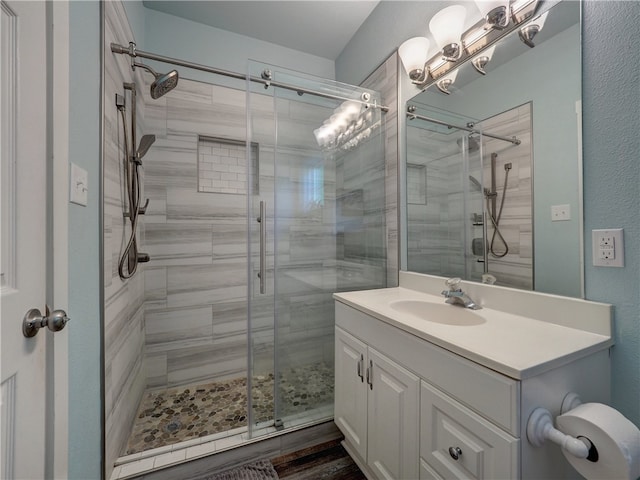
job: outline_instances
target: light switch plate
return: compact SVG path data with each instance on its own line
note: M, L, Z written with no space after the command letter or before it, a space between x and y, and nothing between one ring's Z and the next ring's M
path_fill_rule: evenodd
M72 163L70 165L70 175L69 186L70 190L69 197L70 202L87 207L88 199L88 172L84 169Z
M592 231L592 254L594 266L615 267L624 267L624 250L623 229L598 229Z

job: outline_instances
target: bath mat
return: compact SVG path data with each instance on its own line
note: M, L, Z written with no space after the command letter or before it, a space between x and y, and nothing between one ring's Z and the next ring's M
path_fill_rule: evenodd
M224 472L207 477L205 480L276 480L279 478L271 462L267 460L260 460Z

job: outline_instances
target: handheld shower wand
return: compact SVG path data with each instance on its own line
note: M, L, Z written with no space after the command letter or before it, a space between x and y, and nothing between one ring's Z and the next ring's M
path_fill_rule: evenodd
M485 196L487 203L488 216L494 228L489 246L489 250L492 255L497 258L503 258L509 253L509 246L499 228L500 221L506 196L506 192L509 172L513 166L511 162L504 164L505 173L505 177L500 207L496 215L497 197L497 192L496 188L495 175L497 154L492 152L491 159L492 185L491 190L485 188ZM503 253L495 253L494 246L497 235L504 247ZM491 205L489 204L491 200Z

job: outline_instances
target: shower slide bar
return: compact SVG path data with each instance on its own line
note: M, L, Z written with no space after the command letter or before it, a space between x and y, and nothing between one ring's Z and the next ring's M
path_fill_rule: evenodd
M453 125L439 120L424 116L413 113L415 111L415 107L409 106L407 110L406 116L410 119L418 119L426 121L451 128L466 131L472 133L476 133L488 137L513 143L515 145L521 145L521 140L514 136L512 137L506 137L493 134L481 131L469 127L463 126Z
M239 73L182 60L139 50L136 49L135 43L129 42L129 48L115 43L110 43L111 51L115 53L128 55L133 58L138 57L193 69L215 74L243 80L249 79L250 81L264 84L266 89L270 86L278 87L297 92L300 96L305 93L325 98L349 101L354 101L371 107L378 108L385 113L389 112L389 107L367 102L368 98L356 99L303 88L297 86L271 80L269 71L264 71L261 77L249 76Z

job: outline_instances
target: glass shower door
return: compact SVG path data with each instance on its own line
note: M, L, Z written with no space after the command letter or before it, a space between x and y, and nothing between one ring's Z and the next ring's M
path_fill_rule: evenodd
M480 134L452 127L457 124L469 127L474 124L473 119L425 105L415 105L416 117L410 117L407 126L407 152L406 175L408 270L450 277L480 280L483 272L485 252L483 202L482 138Z
M250 321L253 417L254 435L267 425L254 421L259 419L257 401L264 394L255 390L267 369L272 367L273 393L272 428L286 428L331 419L333 414L334 311L333 292L347 289L385 287L384 161L380 110L372 102L381 103L376 92L255 63L250 74L257 78L270 73L270 87L254 83L248 85L250 138L259 145L259 194L249 201L251 245L250 260L253 287L250 294ZM343 114L340 126L330 124Z

